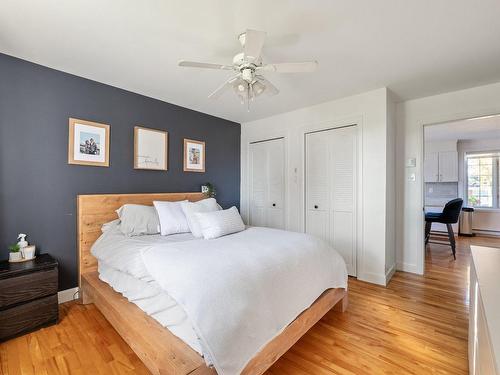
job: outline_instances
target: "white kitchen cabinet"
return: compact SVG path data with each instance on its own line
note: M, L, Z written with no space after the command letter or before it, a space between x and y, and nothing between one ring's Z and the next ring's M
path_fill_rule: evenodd
M442 152L426 152L424 160L424 182L458 182L458 153L455 151L446 151Z
M280 229L285 229L285 221L284 217L285 209L285 157L284 138L270 140L252 143L250 145L250 207L249 224L253 226L259 226L270 227Z
M426 152L424 160L424 182L439 182L439 152Z
M332 247L342 255L346 263L349 275L356 276L356 181L357 159L357 130L355 126L340 128L306 134L305 144L306 148L305 169L306 198L305 203L305 228L306 232L321 238L330 243Z
M455 151L447 151L445 152L439 152L439 182L458 182L458 153Z

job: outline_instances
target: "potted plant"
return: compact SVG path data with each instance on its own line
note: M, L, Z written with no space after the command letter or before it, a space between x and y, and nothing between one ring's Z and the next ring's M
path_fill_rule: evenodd
M206 195L211 198L215 198L216 194L216 190L213 184L212 184L208 182L203 186L206 186Z
M10 246L9 247L9 261L18 261L22 260L22 255L20 251L20 247L18 244L14 244Z

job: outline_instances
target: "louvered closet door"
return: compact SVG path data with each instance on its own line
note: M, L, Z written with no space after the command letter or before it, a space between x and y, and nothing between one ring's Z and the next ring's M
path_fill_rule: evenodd
M285 171L284 148L284 139L283 138L259 142L250 144L250 220L249 224L253 226L262 226L280 229L285 229L285 224L284 215L285 209L284 204L285 200L284 193L285 189L284 182Z
M274 140L265 142L267 149L267 203L267 226L272 228L285 229L284 220L284 168L285 164L284 155L284 138Z
M307 233L317 236L329 242L331 246L341 254L346 262L349 274L356 276L356 230L356 158L357 152L356 127L352 126L307 134L305 139L306 145L306 187L305 228Z
M267 176L267 172L265 167L267 163L267 149L265 144L262 142L258 143L250 144L250 220L249 224L253 226L266 226L266 206Z
M355 236L356 218L355 195L356 147L356 127L347 127L331 131L330 141L331 163L331 200L332 204L330 216L331 220L331 241L333 248L341 254L346 262L348 273L354 276L356 275L356 248Z
M328 241L330 236L330 220L329 216L330 204L330 166L329 139L327 132L319 132L306 134L306 211L305 215L306 227L306 233L308 233Z

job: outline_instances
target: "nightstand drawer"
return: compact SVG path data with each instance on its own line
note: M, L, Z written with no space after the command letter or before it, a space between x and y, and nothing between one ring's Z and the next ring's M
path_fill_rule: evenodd
M24 333L45 325L56 323L58 319L58 301L57 294L45 297L20 305L4 310L0 312L0 341L19 335L20 333Z
M33 300L45 296L56 294L58 287L58 273L57 268L52 268L54 269L43 270L5 279L0 279L0 309L4 309L12 305Z

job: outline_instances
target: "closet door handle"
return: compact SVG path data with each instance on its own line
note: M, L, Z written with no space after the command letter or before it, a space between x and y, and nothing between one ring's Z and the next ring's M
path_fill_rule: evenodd
M317 209L318 209L318 205L314 205L314 208Z
M273 203L272 206L275 207L276 207L276 203Z

